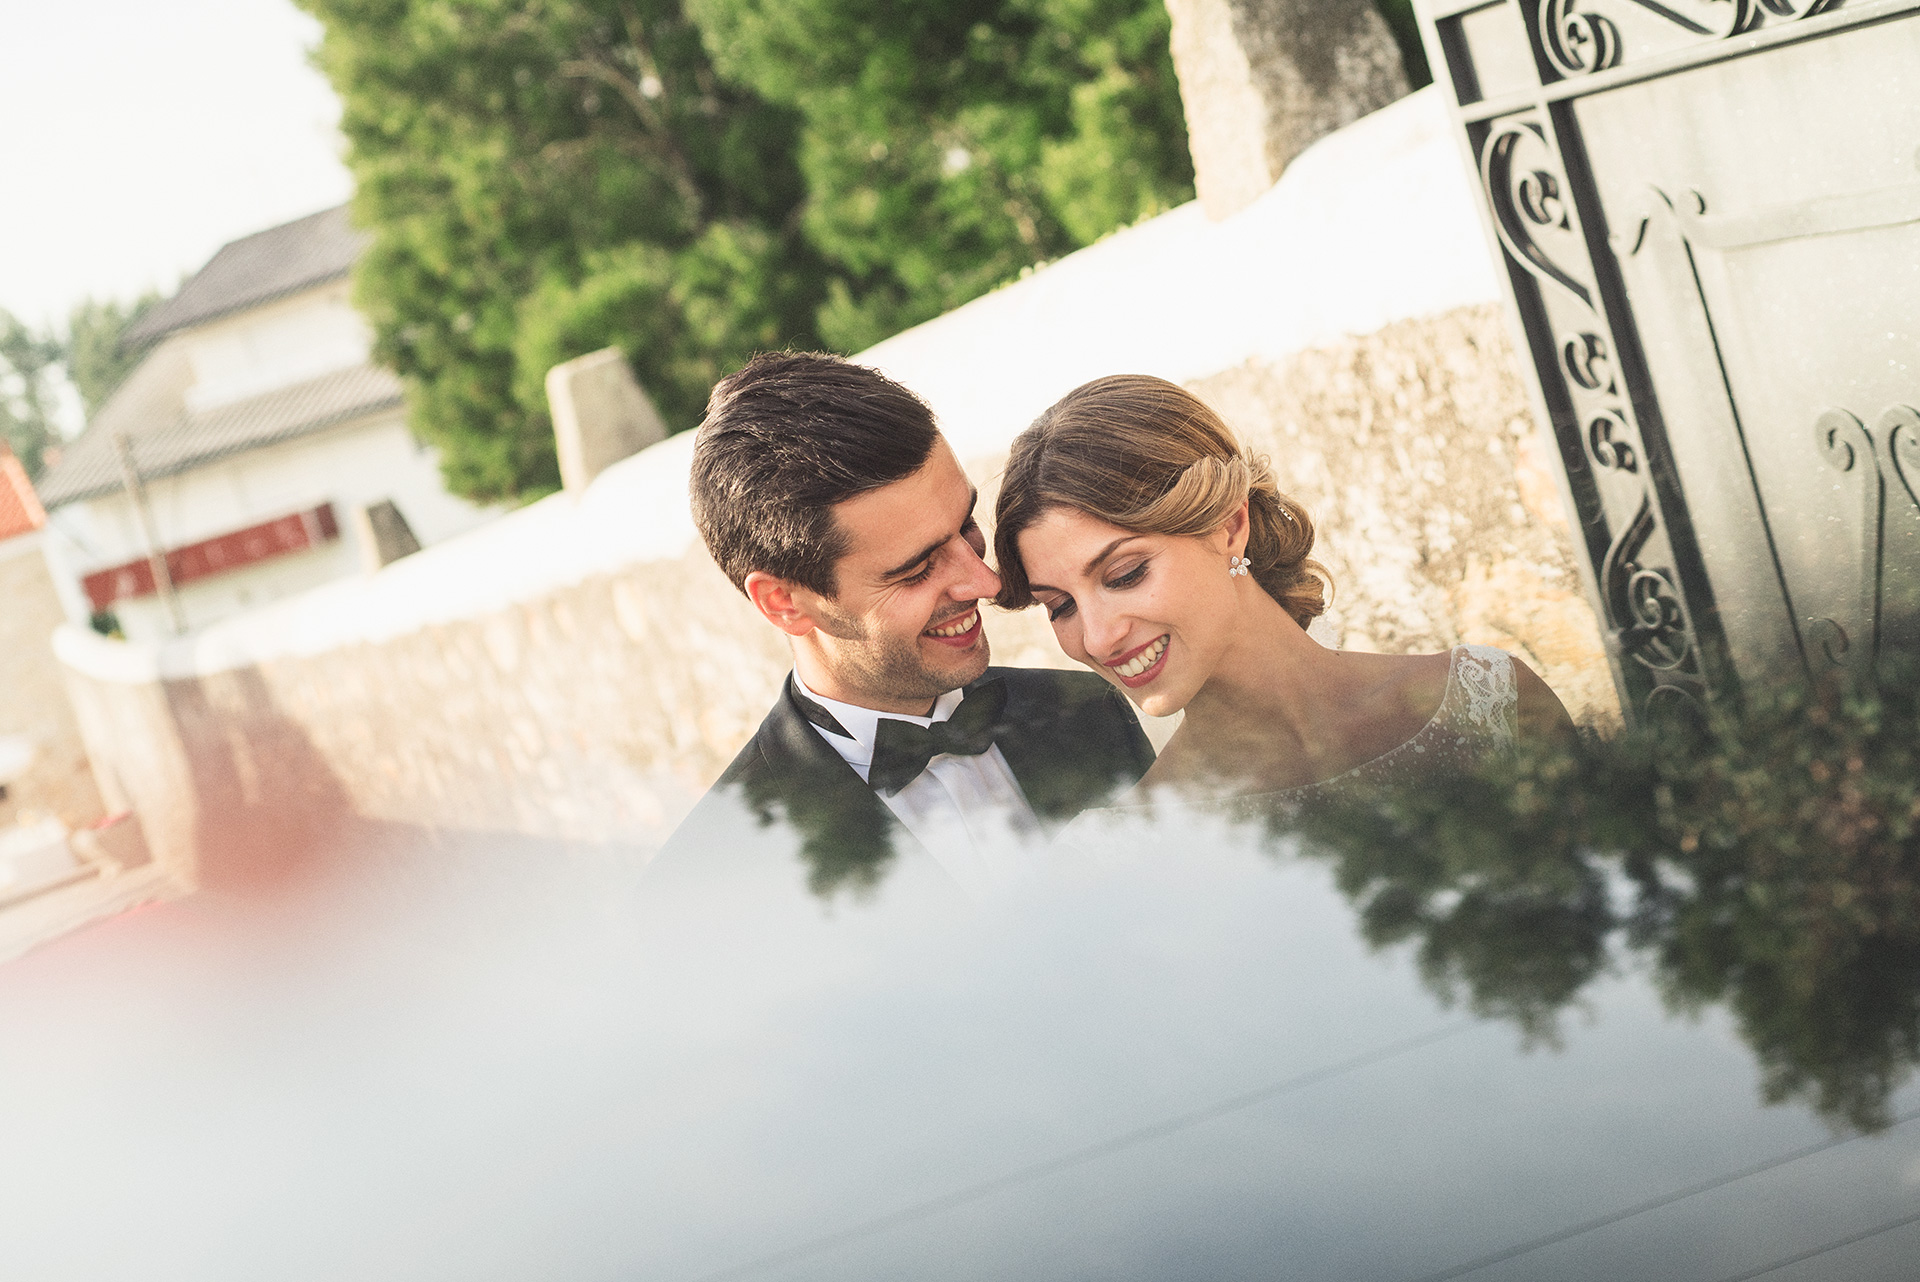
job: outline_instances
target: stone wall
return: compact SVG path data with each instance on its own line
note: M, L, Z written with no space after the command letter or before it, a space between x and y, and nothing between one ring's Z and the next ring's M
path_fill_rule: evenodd
M350 815L431 828L487 829L649 846L660 840L755 729L790 663L782 637L752 611L696 544L670 556L645 558L506 606L384 638L277 656L200 675L112 671L114 642L70 632L62 638L88 734L114 792L138 809L156 856L181 880L199 885L273 874ZM1515 650L1558 689L1577 718L1605 728L1619 718L1606 665L1498 312L1488 305L1398 323L1378 333L1190 382L1255 446L1272 454L1283 482L1314 511L1337 591L1328 639L1350 646L1391 651L1437 650L1466 639ZM988 617L998 662L1066 666L1040 610ZM1002 455L968 459L988 511Z
M1336 581L1330 628L1343 647L1391 652L1432 651L1467 642L1499 646L1519 655L1556 689L1577 721L1608 731L1620 725L1620 709L1596 623L1584 591L1551 456L1536 425L1500 308L1487 305L1394 324L1376 333L1273 362L1257 362L1188 384L1252 445L1273 457L1279 482L1314 513L1319 534L1316 555Z
M34 744L36 755L26 775L19 779L0 802L0 828L28 816L55 816L72 829L100 817L102 802L91 773L76 718L68 702L62 671L48 641L65 616L40 550L41 534L27 534L0 543L0 736L23 735Z
M1605 661L1497 307L1498 282L1440 97L1424 90L1320 141L1253 205L1218 223L1191 205L1138 225L882 344L862 357L925 396L990 503L1011 438L1050 402L1091 376L1143 372L1182 382L1216 405L1315 512L1337 592L1325 639L1383 650L1436 650L1465 639L1513 648L1558 688L1576 717L1604 727L1618 717ZM783 642L709 563L686 510L690 438L681 435L611 466L580 493L554 495L422 552L151 649L68 630L59 643L104 791L137 810L156 858L189 884L274 875L353 815L426 829L474 828L649 846L658 841L754 729L789 665ZM998 662L1064 666L1041 610L987 619Z
M106 762L114 793L141 814L152 853L182 885L232 884L292 867L351 815L427 828L480 829L651 846L664 836L758 725L788 667L784 645L700 551L679 560L641 564L476 618L438 624L406 635L189 677L114 671L113 643L69 631L60 638L91 745Z

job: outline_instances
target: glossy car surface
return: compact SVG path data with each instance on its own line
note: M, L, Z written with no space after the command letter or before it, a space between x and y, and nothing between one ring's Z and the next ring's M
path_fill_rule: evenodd
M910 851L827 889L795 834L743 818L737 840L643 873L625 852L554 850L368 829L295 884L248 896L210 892L86 935L0 970L3 1254L19 1277L180 1279L1257 1278L1905 1278L1920 1252L1920 1093L1911 1084L1912 978L1886 957L1847 977L1769 962L1764 947L1725 957L1723 999L1711 1000L1686 955L1726 907L1668 902L1663 919L1619 862L1577 849L1529 866L1469 824L1444 851L1177 810L1152 821L1083 825L986 901L968 901L928 858Z

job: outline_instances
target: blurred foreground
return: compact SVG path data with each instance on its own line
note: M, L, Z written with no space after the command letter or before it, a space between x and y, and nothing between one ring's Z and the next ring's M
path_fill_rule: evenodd
M1837 697L1745 721L1503 768L1499 776L1313 815L1249 805L1103 813L1033 860L1030 876L981 902L968 901L926 858L898 849L861 875L822 879L815 836L745 813L737 840L651 870L638 851L350 822L301 856L88 930L0 969L3 1255L20 1276L92 1279L930 1277L1735 1278L1798 1260L1782 1278L1905 1278L1920 1240L1912 1193L1920 1175L1920 890L1916 890L1911 707L1899 700Z

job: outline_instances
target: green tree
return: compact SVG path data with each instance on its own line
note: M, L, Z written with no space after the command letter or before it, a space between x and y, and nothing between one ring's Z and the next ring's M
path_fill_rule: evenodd
M1162 0L962 0L937 6L892 0L686 0L721 71L804 119L799 156L809 195L803 219L810 242L835 268L818 326L830 345L849 352L964 303L1023 271L1192 197L1192 175Z
M301 0L326 26L318 61L342 96L359 219L375 239L358 272L358 300L375 328L378 357L409 379L415 431L440 447L449 484L476 499L508 499L546 492L559 483L542 381L551 364L614 343L620 345L671 427L696 422L710 384L757 348L818 343L812 317L824 294L824 271L802 236L797 215L804 189L795 160L798 122L791 113L721 80L675 0Z
M85 416L90 417L141 359L143 353L122 351L119 341L125 329L161 299L151 291L132 302L86 298L71 310L65 336L54 330L37 331L0 309L0 432L31 476L37 479L45 464L47 451L61 440L57 410L59 380L63 377L77 390Z
M78 393L88 419L141 360L143 352L122 350L121 338L129 326L160 301L160 294L150 291L130 303L113 300L84 299L71 310L62 358L68 378Z
M359 272L358 297L375 328L378 356L409 379L415 430L441 448L449 483L474 498L522 498L558 483L542 381L552 363L617 343L675 430L694 424L712 383L756 350L793 343L852 351L960 304L1032 267L1191 196L1191 170L1161 0L964 0L955 6L833 0L579 0L300 0L326 27L318 60L342 96L359 219L375 236Z
M1749 691L1744 706L1707 709L1697 723L1668 722L1570 752L1554 748L1497 758L1477 772L1361 794L1302 813L1276 808L1268 818L1275 834L1304 834L1308 851L1329 861L1375 946L1409 944L1435 992L1482 1015L1512 1019L1530 1040L1556 1041L1559 1014L1628 953L1644 959L1669 1006L1682 1012L1724 1005L1755 1055L1766 1101L1801 1099L1834 1122L1872 1131L1893 1121L1891 1099L1920 1065L1920 682L1908 656L1884 657L1879 683Z
M39 475L47 448L59 439L54 419L54 380L65 349L56 335L38 333L4 310L0 310L0 433L32 478Z

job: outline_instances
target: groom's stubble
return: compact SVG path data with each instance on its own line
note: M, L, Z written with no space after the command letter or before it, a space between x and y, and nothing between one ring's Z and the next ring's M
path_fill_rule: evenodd
M829 655L835 676L846 689L895 700L934 700L981 677L990 662L990 644L983 627L978 644L957 665L936 667L925 660L917 638L906 638L868 626L864 619L823 599L814 609L817 630L833 640ZM947 620L932 619L927 626L937 626ZM950 617L958 617L965 610L955 610Z

